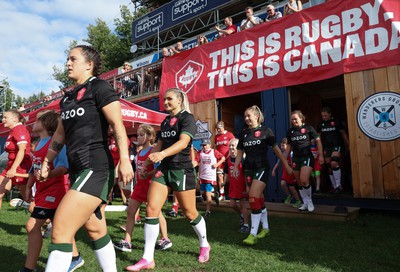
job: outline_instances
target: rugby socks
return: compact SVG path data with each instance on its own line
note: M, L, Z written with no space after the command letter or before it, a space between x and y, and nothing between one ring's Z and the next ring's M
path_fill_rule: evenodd
M332 186L333 190L334 189L336 188L336 184L335 179L333 174L330 174L329 176Z
M49 246L48 250L50 254L49 255L45 271L47 272L68 271L69 267L71 263L72 255L72 244L65 243L59 244L55 244L51 243Z
M306 185L308 186L303 187L303 191L304 191L306 196L308 200L311 200L312 196L312 189L310 184Z
M178 213L179 205L177 202L174 202L172 206L172 210L176 211L174 212L177 213Z
M146 217L144 227L144 234L145 242L143 258L147 260L148 261L152 261L154 258L154 254L155 246L159 232L160 228L159 225L159 221L158 217L156 218L152 218Z
M308 199L306 191L304 188L305 187L299 186L299 193L303 201L303 203L306 203L304 204L308 203Z
M267 213L267 209L264 207L262 210L261 215L261 219L262 227L265 229L269 229L269 226Z
M103 271L117 272L116 261L116 254L110 237L107 233L106 235L99 239L95 241L92 241L92 245L97 258L99 263L102 270Z
M337 168L332 169L332 171L334 179L335 185L334 187L335 189L341 186L341 170L338 166Z
M251 216L251 220L252 224L251 225L251 229L250 233L255 236L257 236L259 225L261 220L262 212L260 212L254 213L254 211L252 211Z
M224 188L220 188L219 190L220 196L221 197L224 199L225 199L225 193Z
M199 213L198 216L198 217L189 223L192 225L192 226L198 237L200 245L200 247L209 247L209 244L207 238L206 224L204 219L203 218Z

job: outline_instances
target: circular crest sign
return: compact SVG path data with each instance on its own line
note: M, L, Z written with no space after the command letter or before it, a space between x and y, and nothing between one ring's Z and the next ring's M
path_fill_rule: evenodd
M357 122L359 127L366 136L375 140L382 141L391 141L400 138L400 94L392 92L380 92L367 97L359 107L357 113Z

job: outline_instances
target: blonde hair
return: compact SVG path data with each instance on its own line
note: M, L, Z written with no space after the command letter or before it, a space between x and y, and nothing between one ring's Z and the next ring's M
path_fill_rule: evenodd
M235 148L236 150L239 140L240 139L234 138L229 141L229 145L234 144L235 146ZM228 156L231 156L232 154L231 148L230 150L229 148L229 152Z
M151 145L153 145L155 141L156 137L156 134L154 129L151 125L145 124L141 124L138 129L138 130L142 130L147 136L148 138L149 136L150 141L149 141Z
M253 111L254 115L258 117L258 124L260 124L264 122L264 117L262 112L258 106L256 105L254 105L250 107L245 110L245 112L250 110Z
M167 90L166 93L171 92L172 92L177 96L175 97L181 98L182 101L181 108L185 110L190 113L189 102L186 93L184 92L180 89L176 87L175 87Z
M9 113L10 113L19 120L17 121L23 124L25 124L26 120L22 114L17 110L12 109L10 110L5 111Z

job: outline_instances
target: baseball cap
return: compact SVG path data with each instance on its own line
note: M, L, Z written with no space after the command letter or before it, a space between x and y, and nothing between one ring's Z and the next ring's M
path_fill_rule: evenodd
M203 139L201 145L203 145L210 144L211 146L211 143L210 139Z

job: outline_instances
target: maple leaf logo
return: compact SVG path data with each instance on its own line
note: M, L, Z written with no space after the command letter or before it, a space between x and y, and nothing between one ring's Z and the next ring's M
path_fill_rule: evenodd
M175 76L176 84L181 90L187 93L188 92L193 88L196 83L200 78L202 74L204 69L204 65L201 64L190 60L182 67L182 69L177 72Z
M195 71L194 70L190 65L186 70L184 75L180 76L179 79L179 83L180 83L185 86L185 90L187 88L187 84L188 86L196 77L198 73L199 72Z

